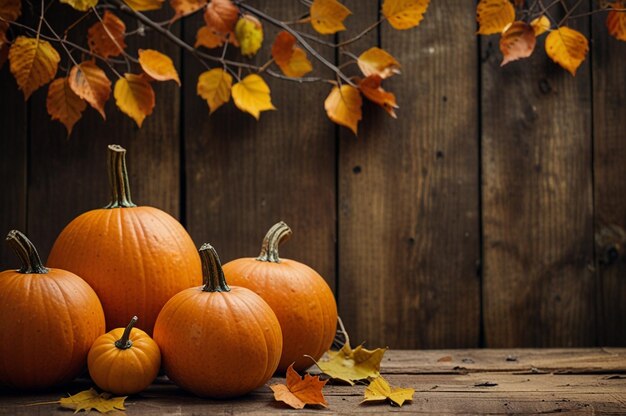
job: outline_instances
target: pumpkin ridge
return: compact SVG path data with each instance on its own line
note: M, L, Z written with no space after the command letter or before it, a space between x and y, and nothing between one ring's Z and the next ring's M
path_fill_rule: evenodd
M70 327L74 326L71 313L69 311L71 302L68 302L65 292L61 286L60 287L59 279L50 279L56 286L63 300L64 304L63 310L67 313L67 317L65 321L70 323ZM78 340L74 339L73 333L69 335L72 337L71 342L65 344L71 345L72 350L70 356L70 362L73 362L76 353L77 348L76 344ZM65 373L61 378L66 379L71 371L71 369L66 368ZM58 319L58 311L54 311L56 312L54 315L50 314L54 319Z
M131 219L129 221L132 225L133 233L132 233L134 240L133 245L137 246L142 245L149 255L147 257L145 252L143 252L139 263L141 266L141 271L140 275L143 276L141 294L139 297L135 292L135 303L140 298L140 310L142 315L145 316L146 312L152 313L152 311L147 311L148 305L146 304L146 300L148 297L153 298L155 295L148 287L146 268L146 261L149 256L149 262L152 263L154 257L151 244L142 244L141 241L148 242L147 234L142 221L138 214L142 211L136 210L130 210L129 215ZM141 239L139 236L138 229L141 231ZM140 207L137 209L141 209L144 207ZM120 210L120 215L123 213ZM152 321L152 326L155 324ZM156 320L156 315L154 319Z

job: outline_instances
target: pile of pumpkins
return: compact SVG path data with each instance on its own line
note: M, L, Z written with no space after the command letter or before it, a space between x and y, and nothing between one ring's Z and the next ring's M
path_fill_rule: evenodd
M162 366L167 376L177 385L202 397L227 398L243 395L265 384L275 372L283 373L293 362L296 369L303 369L322 356L334 339L338 310L332 292L321 276L311 268L296 261L279 258L278 245L292 234L290 228L282 221L271 228L264 239L259 257L237 259L222 266L214 247L205 243L198 251L184 227L168 214L155 208L132 204L125 161L125 148L112 144L108 148L108 167L112 201L105 208L89 211L72 220L56 239L45 268L32 242L19 231L10 231L7 241L21 259L22 269L0 272L0 385L21 389L42 389L68 382L78 376L87 367L94 382L106 392L123 395L138 393L150 385Z

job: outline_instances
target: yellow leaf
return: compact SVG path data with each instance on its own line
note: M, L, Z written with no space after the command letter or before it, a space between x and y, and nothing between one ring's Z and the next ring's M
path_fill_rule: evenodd
M353 350L350 346L347 342L340 351L328 351L329 360L320 360L317 364L321 371L334 379L342 380L354 386L354 381L370 378L375 378L380 376L380 364L387 348L378 348L374 350L369 350L364 348L360 345ZM356 122L354 130L356 130ZM347 86L345 84L342 88ZM354 89L357 94L359 93Z
M514 22L515 18L515 9L509 0L480 0L477 6L477 20L479 24L479 28L478 33L485 35L500 33L504 30L506 26Z
M362 117L361 108L362 104L362 100L359 92L356 88L349 85L342 85L341 88L335 86L324 102L324 107L329 118L334 122L349 128L357 135L357 126Z
M48 112L53 120L58 120L65 125L69 136L71 134L74 124L82 117L82 113L86 107L86 103L71 90L69 83L68 78L58 78L49 85L47 100L46 104Z
M546 52L548 56L562 67L570 72L574 76L577 69L584 60L589 49L587 39L582 33L567 27L561 27L549 33L546 39L545 46Z
M300 77L312 71L312 64L308 59L305 51L296 46L296 40L294 36L285 31L281 31L277 36L272 47L272 56L274 60L284 74L291 77Z
M235 6L231 0L211 0L205 10L204 19L208 27L220 33L228 33L233 31L239 15L239 10L237 6Z
M174 80L179 86L181 83L178 74L171 59L167 56L155 50L148 49L144 50L139 48L138 55L139 63L146 74L155 80L160 81Z
M269 87L259 75L255 74L251 74L232 87L232 95L235 105L242 111L247 112L252 115L258 120L261 111L276 110L271 101L270 91Z
M324 407L329 406L322 392L322 389L328 380L320 380L318 376L312 376L306 373L303 378L294 370L292 365L287 369L286 376L286 384L276 384L269 386L274 392L274 397L276 401L281 401L296 409L302 409L306 405L320 405Z
M257 53L261 46L263 41L263 28L261 22L255 17L251 15L244 15L237 23L235 29L235 34L238 41L239 42L242 55L247 56L251 56Z
M393 387L381 376L372 381L369 386L365 389L363 402L389 400L401 407L405 401L412 401L415 390L411 388L401 388Z
M212 113L225 103L230 100L232 85L232 76L222 69L220 68L215 68L201 74L198 80L197 88L197 92L202 98L206 100Z
M541 16L532 20L530 24L532 27L534 31L536 37L537 37L549 30L551 25L549 19L544 15Z
M536 43L535 31L532 26L522 21L516 21L507 28L502 34L500 41L500 48L504 58L501 64L503 66L510 62L523 58L526 58L530 56L534 50Z
M80 98L85 100L95 109L99 111L103 118L106 118L104 107L105 103L109 99L111 91L111 84L105 73L92 61L86 61L73 67L70 72L69 79L69 83L71 88Z
M0 46L7 42L6 33L9 26L9 22L16 21L21 14L21 0L0 0Z
M101 413L105 413L117 410L125 410L124 403L126 396L122 397L113 397L108 393L101 393L99 394L92 388L59 400L60 406L69 409L75 410L75 413L82 411L88 412L92 410L95 410Z
M124 22L108 10L106 10L102 18L102 22L98 21L88 29L88 43L91 51L105 58L119 56L126 46L124 39L126 28Z
M352 14L350 10L336 0L313 0L310 10L311 24L316 31L321 34L332 34L346 29L343 23L346 17Z
M136 11L147 11L160 9L164 0L123 0L127 5Z
M379 76L384 79L399 73L400 64L395 58L385 51L377 47L372 47L361 54L358 58L357 63L362 72L366 77L374 74Z
M608 12L607 16L606 25L608 29L609 34L617 39L622 41L626 41L626 12L622 11L618 11L614 9L626 9L626 3L622 1L617 1L610 7L614 8Z
M396 102L395 95L384 90L381 86L382 79L379 75L375 74L370 76L359 82L359 89L366 98L384 108L391 117L396 118L395 109L399 108Z
M61 3L64 3L69 5L73 8L80 11L86 11L92 7L96 6L98 4L98 0L60 0Z
M56 50L47 41L19 36L12 45L9 51L10 71L14 76L20 89L22 90L27 100L33 92L42 86L50 82L56 74L60 57Z
M116 104L120 110L133 119L140 128L146 116L151 114L155 105L155 94L149 82L139 75L126 73L123 78L119 78L114 87L114 96L116 100Z
M207 0L170 0L170 4L172 8L175 12L174 20L187 15L193 13L198 10L207 5Z
M384 0L382 8L382 12L393 28L400 30L409 29L418 25L422 20L424 14L429 6L430 0Z

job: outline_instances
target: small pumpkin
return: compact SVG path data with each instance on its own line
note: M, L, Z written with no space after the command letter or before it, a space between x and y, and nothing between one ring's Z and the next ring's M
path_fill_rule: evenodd
M201 397L226 398L240 396L264 385L276 370L282 350L282 336L279 322L269 305L253 292L243 287L228 286L215 248L205 243L200 249L205 285L184 290L168 301L158 316L154 331L154 337L161 350L165 372L175 384Z
M285 372L290 365L295 362L294 369L300 371L309 367L313 363L305 354L317 360L330 348L335 336L338 316L335 298L329 286L317 272L305 264L292 260L279 258L278 246L292 235L292 230L282 221L270 228L263 241L260 255L256 258L242 258L234 260L224 265L224 273L233 285L247 287L259 295L272 307L281 325L283 336L283 352L278 368L279 372Z
M105 312L108 330L125 326L129 316L137 315L143 318L138 325L150 335L158 313L169 298L184 289L198 285L202 282L200 260L194 243L186 231L178 221L163 211L152 207L136 205L132 202L125 160L126 149L112 144L108 148L108 167L112 196L111 202L104 208L85 212L68 224L58 237L51 251L48 261L50 265L72 271L87 281L99 296Z
M35 247L27 237L16 229L8 233L6 240L23 262L20 270L7 270L0 273L0 385L21 389L41 389L72 381L85 367L89 349L96 338L105 332L105 319L103 309L95 292L82 278L68 271L44 267Z
M138 319L135 315L126 328L116 328L101 336L93 343L88 355L88 367L90 375L95 384L103 390L118 395L127 395L139 393L149 386L155 379L160 368L161 358L159 347L153 339L145 332L137 328L133 328Z

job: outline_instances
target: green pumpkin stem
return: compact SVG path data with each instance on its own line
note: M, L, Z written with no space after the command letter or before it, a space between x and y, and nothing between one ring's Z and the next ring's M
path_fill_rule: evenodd
M48 273L48 269L44 266L38 253L34 245L24 234L17 230L12 230L7 235L6 240L10 247L13 249L20 259L22 263L22 267L18 271L19 273L28 274L44 274Z
M203 281L204 285L202 290L206 292L229 292L230 289L226 282L223 270L216 250L210 245L210 244L204 243L199 250L199 253L201 258L203 275Z
M280 263L279 253L278 249L280 244L290 238L293 232L285 222L281 221L271 227L264 238L262 244L261 252L255 260L269 262Z
M132 330L135 324L138 320L138 316L133 316L133 317L128 325L125 329L123 333L121 338L115 342L115 346L119 349L125 350L133 346L132 342L129 338Z
M136 207L137 205L132 202L128 176L125 159L126 150L122 147L118 145L108 145L108 173L111 190L111 202L104 208L123 208Z

